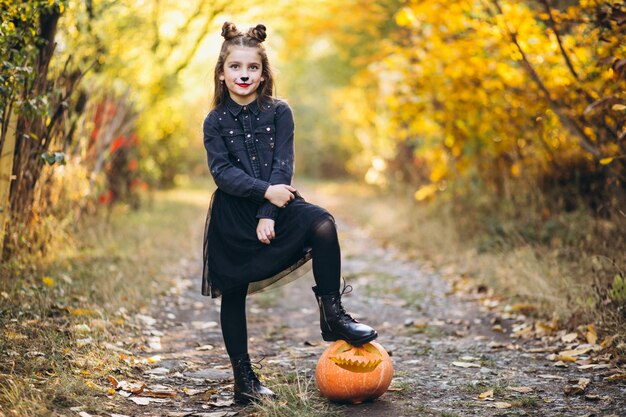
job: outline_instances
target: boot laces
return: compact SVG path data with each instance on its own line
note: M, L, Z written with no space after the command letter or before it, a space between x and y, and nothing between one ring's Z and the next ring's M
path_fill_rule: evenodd
M341 299L342 296L351 292L352 292L353 288L352 286L346 283L345 278L342 277L343 285L343 287L338 298L337 306L338 308L338 312L342 318L344 318L354 322L357 322L351 315L346 312L342 304Z
M264 367L261 363L265 358L265 356L262 356L259 360L254 362L250 360L250 366L246 368L248 378L256 383L260 383L260 379L259 381L257 374L256 376L255 370L258 371Z

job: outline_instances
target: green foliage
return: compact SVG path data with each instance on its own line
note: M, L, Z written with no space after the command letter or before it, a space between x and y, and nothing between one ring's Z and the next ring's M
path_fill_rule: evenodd
M619 303L626 302L626 281L621 274L616 274L613 279L613 281L609 292L609 296L613 302Z

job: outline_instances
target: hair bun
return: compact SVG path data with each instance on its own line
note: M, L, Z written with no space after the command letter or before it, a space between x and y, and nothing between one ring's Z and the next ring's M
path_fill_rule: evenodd
M222 28L221 36L222 36L227 40L231 39L237 36L241 36L242 34L236 27L234 23L226 21L223 25Z
M259 41L259 42L263 42L266 38L267 37L266 30L266 26L262 24L258 24L254 27L251 27L247 32L246 34L251 37Z

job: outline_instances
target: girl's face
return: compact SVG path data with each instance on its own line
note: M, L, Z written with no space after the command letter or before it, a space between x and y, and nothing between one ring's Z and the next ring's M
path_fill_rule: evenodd
M246 47L232 47L229 52L225 60L222 74L218 78L224 81L232 99L240 105L246 105L257 99L257 89L264 78L262 75L262 63L261 58L256 48Z

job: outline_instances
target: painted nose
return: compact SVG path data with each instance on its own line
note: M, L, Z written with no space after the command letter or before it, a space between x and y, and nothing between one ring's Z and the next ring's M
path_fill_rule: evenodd
M241 81L245 83L246 82L248 81L249 77L240 77Z

